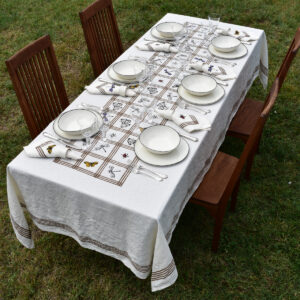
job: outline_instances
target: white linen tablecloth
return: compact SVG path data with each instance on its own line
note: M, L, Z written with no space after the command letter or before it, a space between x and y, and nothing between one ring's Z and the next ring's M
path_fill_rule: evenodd
M7 167L7 189L11 220L16 236L25 247L34 248L34 243L22 207L26 207L35 225L42 230L66 235L72 237L82 246L121 260L138 278L145 279L151 274L151 285L152 291L160 290L173 284L178 276L176 266L169 245L172 234L184 207L207 171L224 139L227 128L255 78L260 75L263 85L266 86L268 61L266 37L264 31L246 27L231 25L229 26L246 31L258 40L247 46L249 52L245 57L232 61L238 63L234 68L238 79L228 81L229 85L225 88L226 95L219 102L205 107L213 111L206 116L212 125L211 131L192 133L199 138L199 143L189 142L190 151L188 157L177 165L166 167L150 167L168 175L168 179L160 183L141 175L131 174L120 184L113 184L108 180L101 180L87 169L81 172L76 171L76 167L68 167L63 163L56 163L51 159L28 158L22 151ZM118 60L126 59L130 55L139 55L157 62L166 60L172 53L154 53L139 50L133 44ZM71 109L77 107L79 103L84 102L95 105L103 105L112 97L105 95L92 95L84 90L80 96L67 108ZM159 21L191 22L190 29L197 28L197 24L207 25L206 20L179 15L168 14ZM176 96L176 92L162 88L159 97L166 100ZM158 84L168 78L158 75L152 80ZM201 49L199 55L207 55L207 49ZM47 131L52 132L52 124L48 124ZM100 78L108 79L105 71ZM229 24L220 23L220 27L228 27ZM160 105L171 105L166 101L162 101ZM119 96L120 102L129 101ZM201 31L194 34L201 36ZM169 124L180 131L174 124ZM148 31L144 37L150 35ZM144 40L140 39L136 44ZM38 136L35 141L42 137Z

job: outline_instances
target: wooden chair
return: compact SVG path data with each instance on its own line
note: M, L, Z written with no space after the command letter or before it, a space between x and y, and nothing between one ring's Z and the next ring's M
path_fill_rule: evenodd
M270 93L265 107L255 123L252 131L247 141L241 156L239 159L235 157L219 151L216 156L209 170L198 188L195 192L190 200L190 202L197 204L207 209L215 220L213 239L212 246L212 250L216 252L218 248L223 221L228 201L231 195L231 210L235 210L239 185L240 177L243 167L254 146L255 145L272 107L278 94L279 86L279 79L276 79Z
M250 134L253 130L254 126L262 111L266 106L269 94L264 102L258 101L248 98L245 99L239 109L231 123L229 128L226 134L238 138L245 142L249 139ZM279 86L279 91L285 79L290 66L299 49L300 45L300 27L299 27L291 44L283 62L276 77L276 81L278 78ZM255 154L258 150L261 134L262 136L263 127L260 133L260 135L256 144L254 145L248 160L247 163L245 175L248 180L250 177L250 173Z
M123 49L117 24L111 0L97 0L80 13L79 13L90 57L93 70L95 77L102 73L123 51Z
M45 35L27 46L8 59L6 63L19 103L32 138L34 138L55 118L69 105L67 96L52 44L49 35Z

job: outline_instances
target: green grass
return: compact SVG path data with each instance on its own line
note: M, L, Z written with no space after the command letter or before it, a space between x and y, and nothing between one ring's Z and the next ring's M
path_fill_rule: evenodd
M252 180L241 182L237 212L226 215L219 253L213 255L210 250L212 231L212 221L206 212L188 204L175 231L170 245L180 275L175 285L163 291L152 294L150 290L150 280L139 280L120 262L96 252L82 248L70 238L34 229L35 249L27 250L16 239L10 223L6 192L6 166L30 140L4 61L28 43L47 33L51 36L70 100L74 99L93 78L90 62L77 13L91 2L86 0L10 1L0 0L0 150L0 299L296 299L300 299L300 220L299 169L299 141L300 57L295 60L265 129L261 143L260 153L256 158L252 173ZM193 0L138 0L115 0L114 4L123 43L127 47L167 12L177 13L205 18L209 12L214 11L221 13L223 21L264 29L268 37L271 82L274 78L300 21L300 2L296 0L218 0L213 1ZM238 141L228 140L223 147L225 152L238 154L242 146ZM250 91L250 96L263 100L266 93L256 81Z

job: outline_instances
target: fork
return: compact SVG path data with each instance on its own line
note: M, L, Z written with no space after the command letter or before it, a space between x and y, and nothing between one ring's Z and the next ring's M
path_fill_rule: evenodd
M161 182L162 180L163 182L163 178L159 176L152 174L149 172L148 174L148 172L144 170L139 167L135 166L134 168L132 165L129 165L127 168L130 170L135 174L143 174L153 179Z
M211 112L211 110L207 109L208 110L198 107L196 107L192 105L187 104L178 98L177 97L176 103L180 108L184 109L188 109L193 110L197 112L199 112L205 115Z

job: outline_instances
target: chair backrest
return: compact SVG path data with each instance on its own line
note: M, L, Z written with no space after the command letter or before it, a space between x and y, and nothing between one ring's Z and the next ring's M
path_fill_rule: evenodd
M255 126L248 139L241 155L238 163L223 195L223 199L228 199L232 193L233 190L240 176L247 159L255 147L258 142L266 121L267 121L270 112L274 104L279 92L279 80L277 77L271 88L271 90L268 96L267 103L256 122Z
M277 74L276 78L280 79L279 80L279 92L285 79L291 64L297 53L300 47L300 26L297 30L293 40L285 57Z
M102 73L123 51L123 49L117 24L111 0L97 0L80 13L79 13L90 57L93 70L95 77Z
M46 35L33 42L18 52L6 61L7 67L21 108L32 138L36 137L44 128L68 106L68 101L67 96L52 44L49 35Z

